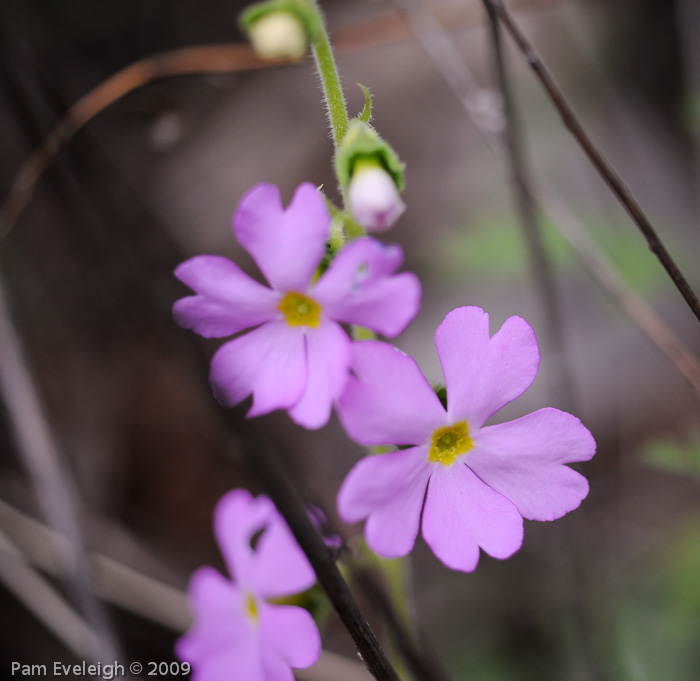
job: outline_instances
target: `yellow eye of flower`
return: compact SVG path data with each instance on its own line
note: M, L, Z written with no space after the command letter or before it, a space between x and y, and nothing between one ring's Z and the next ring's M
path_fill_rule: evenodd
M437 429L433 432L428 456L428 460L433 463L439 463L447 467L451 466L459 456L469 451L474 447L474 443L472 439L469 435L469 427L467 421L461 421L449 426L445 426Z
M259 620L259 611L257 603L253 595L248 591L245 596L245 612L246 614L254 624L257 624Z
M313 328L317 328L320 322L321 306L314 300L306 295L291 291L286 293L280 302L277 308L284 314L286 322L291 326L300 326L304 325Z

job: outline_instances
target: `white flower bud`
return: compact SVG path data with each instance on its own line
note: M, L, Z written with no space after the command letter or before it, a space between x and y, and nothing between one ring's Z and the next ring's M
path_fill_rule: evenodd
M405 205L399 195L395 182L385 169L373 160L362 161L356 164L348 187L348 200L350 211L356 222L368 231L384 232L392 226L405 210Z
M258 19L249 27L248 32L253 48L260 57L267 60L300 59L304 57L307 51L308 43L306 31L301 21L294 15L286 11L276 11L266 14Z

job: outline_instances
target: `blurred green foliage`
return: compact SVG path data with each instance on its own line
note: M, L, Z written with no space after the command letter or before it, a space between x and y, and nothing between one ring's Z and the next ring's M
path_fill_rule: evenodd
M642 452L642 460L646 464L672 473L694 477L700 479L700 431L696 430L690 432L683 441L675 439L665 438L653 440L646 445ZM700 580L700 570L697 576Z
M521 231L516 219L510 214L485 214L469 217L469 223L463 229L445 231L437 241L429 257L434 274L448 280L462 280L468 277L494 277L506 281L518 280L527 275L527 255ZM618 268L624 279L640 293L647 294L656 289L666 276L656 259L649 251L644 239L629 226L591 219L584 222L588 229ZM569 246L559 234L551 221L544 219L542 225L545 246L553 263L560 269L567 269L574 259Z
M606 633L609 637L608 654L614 681L656 681L662 678L677 681L697 681L700 669L700 555L700 517L692 520L667 543L665 557L648 563L628 572L623 585L608 612L610 624Z

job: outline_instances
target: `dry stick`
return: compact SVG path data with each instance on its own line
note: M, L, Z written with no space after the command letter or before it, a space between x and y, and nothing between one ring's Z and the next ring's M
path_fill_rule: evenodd
M503 99L503 106L505 114L505 132L506 144L515 181L521 222L531 249L531 259L535 269L546 268L539 272L536 281L544 304L550 308L546 319L551 324L549 332L559 334L555 337L557 353L561 352L557 358L559 365L559 376L563 379L568 377L564 364L561 330L560 306L556 297L553 275L550 269L550 263L544 249L528 172L529 168L519 134L514 101L510 87L501 38L499 20L490 3L483 0L488 15L490 32L496 60L499 83ZM563 619L574 627L577 646L577 657L583 662L589 674L593 671L590 666L589 644L590 632L585 626L581 603ZM573 557L573 544L570 540L564 554L570 561ZM571 403L571 385L561 386L568 389L567 397Z
M159 79L187 75L220 73L227 74L282 65L286 62L273 63L259 59L247 43L183 48L137 61L108 78L73 104L53 129L22 165L0 210L0 240L12 230L24 211L40 179L60 149L91 119L129 93ZM354 52L391 44L410 39L412 35L409 27L405 25L400 14L390 12L375 19L335 32L332 37L338 53ZM475 11L465 14L446 16L445 22L456 27L474 24L481 18ZM517 6L538 7L556 5L563 0L518 0Z
M91 592L90 583L92 579L76 510L73 501L71 480L62 467L56 443L22 352L22 347L7 305L3 285L0 279L0 397L5 403L17 448L47 520L56 528L64 539L61 549L70 579L69 585L100 646L90 652L93 661L106 661L118 659L118 645L112 633L106 613Z
M586 133L550 74L537 54L520 29L514 22L505 8L501 0L483 0L490 12L495 13L513 39L560 114L565 125L570 131L606 183L627 211L646 239L650 250L656 255L696 317L700 322L700 301L666 249L643 211L628 189Z
M700 361L644 299L631 288L619 274L614 264L576 217L557 196L557 192L540 178L536 180L537 194L542 200L541 205L552 218L559 233L570 245L575 256L588 274L612 299L647 338L674 366L700 396ZM423 3L424 12L421 21L409 21L417 38L432 61L435 67L462 105L466 114L491 152L497 153L493 131L480 124L474 115L465 95L468 90L474 88L475 79L444 29ZM403 8L407 0L395 0Z
M95 649L99 648L100 643L96 634L50 582L38 575L26 561L20 551L0 529L0 580L6 587L58 640L80 660L88 660L93 659Z
M617 303L660 352L667 357L700 397L700 362L648 303L633 289L624 280L609 258L587 231L581 226L568 208L550 192L540 186L540 193L546 200L547 211L555 220L559 234L568 242L574 255L610 298Z
M263 484L275 505L287 522L299 545L308 558L325 593L354 641L359 653L370 671L378 681L400 681L361 612L329 549L311 519L302 500L290 479L286 475L276 447L257 425L236 417L235 413L228 411L225 415L226 423L232 435L241 438L242 452L249 467Z
M547 338L551 345L555 384L552 391L556 402L563 408L571 408L573 401L572 383L567 364L564 359L563 326L561 319L561 306L558 300L553 272L542 239L540 226L535 211L535 203L528 174L513 105L511 92L503 57L500 36L495 22L491 22L498 78L502 94L504 114L503 135L509 157L512 176L515 187L516 206L528 252L534 282L547 328ZM468 71L461 56L432 12L422 0L392 0L406 16L414 34L440 74L464 106L468 115L472 118L465 96L471 85ZM493 133L485 139L490 149L496 153L496 149L491 137Z
M544 245L541 227L538 218L523 145L503 49L498 19L489 2L484 2L487 11L499 85L503 102L504 120L503 136L511 170L518 216L528 249L532 271L539 300L547 325L548 339L551 344L552 360L555 365L554 377L558 381L553 394L565 408L573 407L573 390L564 352L563 327L560 303L558 299L554 274Z
M416 646L410 633L406 629L385 590L379 583L372 570L361 567L353 571L353 578L375 607L381 612L387 627L396 638L396 646L406 662L415 679L429 681L451 681L449 676L431 650L422 631L418 630L416 634L419 640L420 648Z
M208 73L229 73L269 66L269 62L260 61L247 45L237 44L186 48L140 60L128 66L104 81L73 104L39 146L23 164L0 211L0 238L5 237L14 226L26 207L38 182L57 153L81 128L99 113L129 93L155 80L182 75Z

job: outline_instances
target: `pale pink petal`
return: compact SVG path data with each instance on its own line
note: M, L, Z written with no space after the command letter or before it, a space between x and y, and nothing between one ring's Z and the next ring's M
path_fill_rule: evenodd
M371 341L353 343L352 376L348 381L345 391L338 403L338 411L342 424L352 439L363 445L393 444L398 445L414 445L426 443L435 429L446 424L447 415L438 398L413 359L392 345Z
M406 555L413 547L418 531L423 500L431 469L427 461L427 451L421 446L381 455L368 456L357 463L345 479L338 495L338 512L343 519L350 524L368 517L365 533L369 547L384 557L396 557Z
M290 417L297 423L308 429L316 429L328 423L334 402L340 397L348 379L351 354L351 341L341 327L334 322L324 319L316 329L309 329L306 336L307 368L308 375L306 389L300 399L293 408L289 410Z
M237 639L231 638L225 641L216 649L209 652L201 658L194 658L178 654L179 659L190 662L192 668L191 681L230 681L234 679L245 679L245 681L268 681L260 649L260 640L252 633L249 639Z
M175 650L178 657L199 667L204 662L218 656L222 648L230 650L231 654L238 657L254 643L255 634L242 610L242 593L239 588L212 568L204 567L196 571L191 579L188 590L190 602L195 616L191 629L177 641Z
M254 402L247 416L257 416L278 409L286 409L296 404L306 388L307 374L304 327L290 327L284 320L277 320L263 325L223 345L215 354L212 360L210 378L216 399L224 406L234 406L252 393Z
M363 326L389 337L395 336L402 332L418 312L421 293L420 283L415 275L408 273L393 275L403 260L402 250L397 245L387 246L373 239L363 238L352 242L339 253L313 289L313 295L323 305L325 313L331 318L345 323Z
M588 482L584 477L564 464L592 459L596 449L596 444L590 432L575 416L552 408L546 408L511 422L485 427L474 434L475 448L468 456L467 464L485 483L511 500L526 519L545 521L557 519L577 507L588 492Z
M319 660L321 650L321 639L315 623L309 612L299 607L275 605L267 605L264 610L261 628L261 636L263 643L263 653L268 670L280 665L267 665L268 660L272 661L277 658L284 662L286 666L300 669L309 667ZM281 681L281 677L275 676L270 676L270 681Z
M250 589L255 582L255 576L258 566L251 542L254 536L279 521L280 517L270 499L264 496L253 497L246 489L236 489L227 493L218 503L214 515L214 528L218 543L232 577L240 584Z
M289 665L280 657L271 652L266 652L262 658L264 674L264 681L295 681L295 676Z
M423 537L438 558L450 568L467 572L473 571L477 565L480 547L491 556L502 559L509 557L521 547L523 536L523 520L514 504L479 480L473 472L459 460L450 468L435 463L428 490L423 513L422 530Z
M478 428L494 413L521 395L534 382L539 366L540 356L534 331L524 319L510 316L493 338L489 338L489 316L479 307L461 307L450 312L436 331L435 342L446 383L448 412L454 422L466 418L472 428Z
M231 679L245 679L245 681L269 681L266 675L264 661L260 649L260 641L254 634L248 639L230 639L216 649L200 659L180 658L192 664L192 681L231 681Z
M311 587L316 581L316 575L282 516L276 510L257 543L255 552L254 569L251 579L256 594L265 599L283 597L301 592Z
M375 166L359 169L355 166L348 190L348 205L352 215L359 225L370 231L382 232L388 230L404 212L405 206L401 199L394 179L381 167Z
M278 315L279 294L257 283L226 258L204 255L186 261L176 268L175 275L198 294L178 300L173 307L174 318L178 324L208 338L229 336L245 329L273 319Z
M234 231L238 240L252 256L273 288L279 291L289 291L306 292L314 272L325 254L325 243L330 235L330 216L323 197L312 184L303 183L297 189L291 202L285 211L282 205L279 191L274 185L264 184L255 185L242 199L233 220Z

